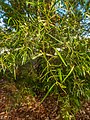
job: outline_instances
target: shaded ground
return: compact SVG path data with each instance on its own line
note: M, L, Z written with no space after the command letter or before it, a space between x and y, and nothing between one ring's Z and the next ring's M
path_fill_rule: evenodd
M37 107L40 103L39 97L33 97L33 98L30 96L25 96L25 98L20 98L20 95L18 99L18 94L15 95L17 96L14 96L16 91L16 93L18 92L14 84L11 85L11 84L6 81L2 79L0 82L0 120L60 120L60 116L58 115L59 107L57 103L56 98L50 96L38 107Z
M83 103L81 110L76 114L76 120L90 120L90 101L86 101L88 102Z
M43 103L38 107L38 106L40 102L40 96L38 97L33 97L29 95L25 95L24 98L20 97L21 96L17 93L19 93L17 89L14 84L13 82L13 84L8 82L3 79L1 80L0 81L0 120L62 120L59 113L60 109L58 105L57 100L56 98L51 96L47 97ZM76 120L90 120L90 103L89 101L87 102L83 105L81 109L76 115Z

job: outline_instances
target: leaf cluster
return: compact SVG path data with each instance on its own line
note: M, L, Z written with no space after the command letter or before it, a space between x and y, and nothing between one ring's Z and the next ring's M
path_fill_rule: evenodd
M19 13L19 7L18 7L12 3L13 4L13 8L12 12L16 12L17 10L19 14L16 14L9 16L8 23L12 27L11 31L8 31L8 29L1 30L0 36L1 34L0 47L0 71L4 73L2 74L10 78L11 76L17 81L21 80L25 81L33 87L31 88L35 91L42 91L46 93L44 97L41 102L42 103L45 98L50 94L48 93L58 94L58 101L62 102L62 109L65 113L65 115L64 116L62 111L62 114L65 119L70 118L70 114L71 115L73 116L73 112L70 112L76 110L75 106L79 107L81 98L89 98L90 96L90 88L89 84L90 74L90 39L81 36L83 31L82 27L80 24L80 19L79 19L77 14L71 12L68 17L66 16L61 17L57 14L56 13L56 8L54 7L57 1L51 0L48 4L45 0L41 1L37 0L39 1L27 1L26 4L28 6L27 9L28 16L22 17L22 13L24 15L21 11L21 10L24 11L24 6L23 2L20 2L21 8ZM8 9L8 3L7 6L3 6ZM69 2L73 5L72 2L68 1ZM19 5L19 2L16 4ZM66 1L65 4L67 4ZM13 23L13 25L10 24Z

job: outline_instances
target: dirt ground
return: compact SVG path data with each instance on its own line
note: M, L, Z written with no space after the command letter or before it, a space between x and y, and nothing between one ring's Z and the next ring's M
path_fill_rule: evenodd
M1 80L0 81L0 120L62 120L59 113L60 109L57 102L56 98L50 96L46 98L44 102L40 105L39 106L40 102L39 97L26 96L25 97L24 99L20 98L20 95L19 98L20 101L18 101L18 94L15 95L17 96L14 96L15 92L18 92L17 89L13 83L11 86L11 84L3 79ZM83 105L81 109L76 115L76 120L90 120L90 103L89 101L87 102Z

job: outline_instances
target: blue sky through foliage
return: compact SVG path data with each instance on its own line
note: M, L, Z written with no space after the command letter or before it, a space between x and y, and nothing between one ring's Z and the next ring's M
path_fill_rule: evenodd
M82 13L82 18L81 22L80 22L83 27L85 30L86 31L82 34L85 35L83 36L90 37L90 29L89 31L90 27L90 16L87 16L86 13L86 6L89 1L90 0L83 0L85 1L83 5L82 5L78 2L76 9L77 11ZM57 0L57 4L55 5L56 9L56 14L59 14L60 17L67 16L67 18L70 11L67 10L67 8L64 3L64 0ZM4 12L1 10L1 7L0 10L0 26L3 27L4 27L4 24L2 16ZM8 4L9 4L8 0L4 0L5 3ZM71 12L75 12L73 11L73 7L69 8L71 9ZM90 11L90 8L89 9Z
M85 2L82 6L79 1L76 7L76 10L82 14L82 19L80 23L81 23L81 27L82 25L85 30L85 32L83 32L82 36L84 36L90 38L90 16L88 15L86 15L86 11L87 13L86 8L87 3L89 3L90 1L89 0L85 0ZM67 16L68 18L68 14L69 12L66 7L64 3L64 0L60 0L62 1L57 2L56 7L56 12L60 17ZM72 6L71 8L71 12L74 12ZM88 8L89 9L90 11L90 8Z

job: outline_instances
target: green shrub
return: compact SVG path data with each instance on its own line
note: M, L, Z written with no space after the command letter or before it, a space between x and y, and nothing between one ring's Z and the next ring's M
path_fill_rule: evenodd
M90 73L90 39L82 37L81 36L83 30L82 29L80 25L80 21L77 15L73 13L70 13L69 17L65 16L62 18L57 14L55 14L55 8L53 4L49 4L49 10L47 10L47 4L43 4L43 2L39 2L41 3L37 5L38 14L34 17L31 16L29 21L25 21L23 18L22 21L15 20L11 17L8 21L12 21L16 27L14 31L8 32L8 29L5 33L1 33L2 35L0 43L1 48L5 48L9 51L5 50L1 55L0 53L0 70L3 71L3 75L5 75L9 77L10 78L12 74L14 79L17 81L23 80L25 82L31 85L33 90L38 91L42 91L46 93L44 97L41 102L47 97L51 91L54 95L58 94L58 100L61 101L62 105L62 111L65 111L66 111L64 116L66 120L67 118L73 115L75 110L76 112L76 108L80 106L80 100L83 98L89 98L90 96L90 89L89 85ZM33 6L33 1L32 3L32 7L35 7ZM58 23L58 26L55 24ZM33 10L32 13L33 15Z

